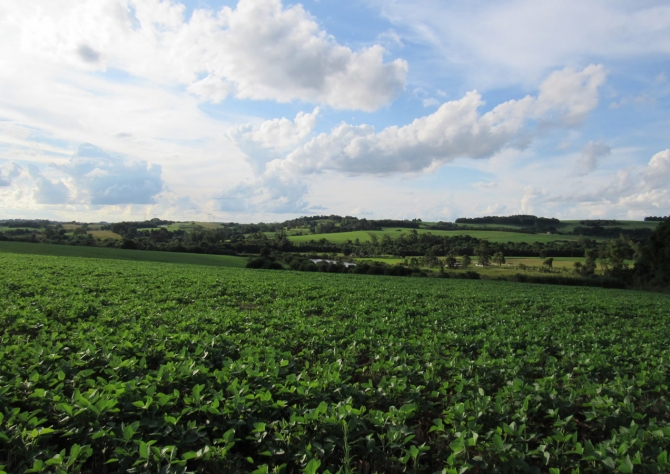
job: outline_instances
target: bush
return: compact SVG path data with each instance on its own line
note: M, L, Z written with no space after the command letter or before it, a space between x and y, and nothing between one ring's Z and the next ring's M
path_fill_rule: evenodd
M246 268L265 269L280 270L284 269L280 263L274 261L270 258L266 257L258 257L260 258L255 258L251 260L247 263Z

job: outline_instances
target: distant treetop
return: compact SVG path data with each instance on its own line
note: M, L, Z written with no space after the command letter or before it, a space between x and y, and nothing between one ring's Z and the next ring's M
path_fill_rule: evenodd
M612 219L608 220L600 219L596 219L594 220L582 220L581 219L580 224L588 226L609 226L620 225L620 222L616 220Z
M457 218L454 223L463 224L486 224L509 225L544 227L551 227L560 225L560 221L555 218L549 218L539 217L532 215L514 215L510 216L490 216L470 218Z

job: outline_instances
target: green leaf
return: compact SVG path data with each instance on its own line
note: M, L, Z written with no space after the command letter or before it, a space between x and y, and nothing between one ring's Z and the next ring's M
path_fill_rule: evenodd
M149 457L149 445L143 441L140 441L139 448L139 454L141 458L148 459Z
M187 452L182 455L182 459L187 460L187 461L191 459L199 457L195 451L190 451L188 452Z
M302 471L303 473L308 474L316 474L317 471L321 464L321 461L317 459L312 459Z
M560 469L556 468L549 468L549 474L560 474Z
M634 468L629 456L627 455L624 460L619 466L619 471L624 474L628 474L632 473Z
M37 389L35 389L35 390L31 396L32 397L40 398L44 398L46 394L46 390L39 388Z
M455 440L450 443L450 447L454 452L456 454L460 453L460 452L464 451L465 447L464 442L462 439L459 439ZM501 442L502 444L502 439Z
M616 468L616 465L614 461L611 457L608 457L602 460L602 462L603 464L613 470L614 469Z
M419 449L415 446L413 444L410 448L410 452L413 459L417 459L417 458L419 454Z

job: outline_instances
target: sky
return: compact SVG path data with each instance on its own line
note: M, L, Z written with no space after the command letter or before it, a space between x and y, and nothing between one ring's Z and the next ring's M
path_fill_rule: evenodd
M510 0L457 2L452 0L306 0L301 4L274 0L33 0L0 4L0 218L38 218L95 222L154 218L226 222L276 222L304 215L349 215L358 217L454 221L457 217L526 214L567 219L594 218L638 219L670 213L670 4L665 0Z

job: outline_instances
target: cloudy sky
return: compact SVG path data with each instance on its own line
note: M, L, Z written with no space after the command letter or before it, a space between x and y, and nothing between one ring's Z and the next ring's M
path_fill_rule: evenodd
M63 220L116 221L149 217L243 222L284 220L298 215L335 214L372 218L421 218L425 220L452 220L457 217L527 213L564 218L633 218L670 214L670 4L665 0L476 0L468 2L437 0L306 0L300 4L276 0L33 0L0 4L0 218L38 217Z

